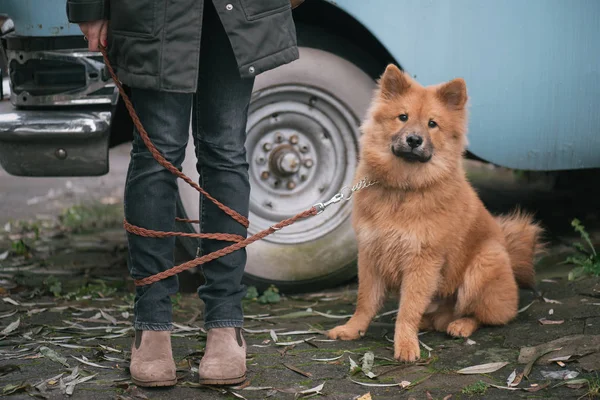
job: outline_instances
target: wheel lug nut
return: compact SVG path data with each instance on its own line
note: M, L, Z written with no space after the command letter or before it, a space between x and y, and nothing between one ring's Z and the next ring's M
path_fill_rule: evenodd
M267 161L266 160L263 156L259 156L256 160L257 163L262 165L263 164Z
M294 145L298 143L299 139L297 135L293 135L289 138L289 142Z
M314 165L314 163L312 159L306 159L304 162L305 167L310 168Z
M261 174L261 179L263 180L267 180L270 176L270 175L269 171L263 171Z
M275 140L277 143L281 143L283 140L283 135L281 133L277 132L275 136Z
M271 143L264 143L263 146L263 150L268 152L269 151L273 148L272 147Z
M287 189L292 190L296 187L296 183L293 181L289 181L287 184Z
M303 153L307 153L309 151L309 147L307 145L303 145L300 147L300 151Z

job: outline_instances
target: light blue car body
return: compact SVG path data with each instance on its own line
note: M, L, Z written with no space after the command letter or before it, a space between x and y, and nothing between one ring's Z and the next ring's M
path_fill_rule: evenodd
M562 170L600 167L600 0L339 0L331 2L365 26L389 52L398 64L424 85L435 84L462 76L467 82L470 98L469 150L478 157L505 167L528 170ZM17 35L29 36L80 35L79 26L67 23L64 0L2 0L0 12L9 14L14 21Z

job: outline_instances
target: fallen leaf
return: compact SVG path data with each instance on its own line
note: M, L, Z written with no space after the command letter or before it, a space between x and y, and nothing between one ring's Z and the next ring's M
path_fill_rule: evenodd
M67 362L67 358L63 357L58 353L51 349L45 346L43 346L39 348L39 352L45 357L53 361L61 364L67 367L71 367L70 366Z
M564 382L562 382L558 385L563 385L573 389L579 389L588 385L589 385L589 381L586 379L571 379L573 380L568 380Z
M365 375L371 379L377 378L376 377L376 376L372 371L372 370L374 363L375 357L373 352L369 351L364 354L363 358L362 367L362 371Z
M534 355L529 362L528 362L523 371L523 377L528 378L531 371L533 367L536 362L547 354L560 350L560 348L556 349L548 349L540 350L540 352L535 354Z
M361 369L355 361L350 357L349 356L350 366L350 374L353 375L360 371Z
M452 395L448 395L444 397L443 400L448 400L452 398L454 396Z
M7 384L7 385L3 387L2 392L3 395L8 395L26 391L30 388L30 385L25 383L20 383L22 384Z
M324 387L324 383L321 384L315 387L301 391L297 392L297 393L302 395L313 394L320 394Z
M87 359L75 357L76 356L71 356L71 357L80 362L87 365L94 367L106 369L110 369L112 368L108 366L104 366L88 361Z
M313 337L302 340L295 341L289 342L279 342L275 343L276 345L283 346L288 346L292 345L301 344L309 341L316 338L316 336L313 336Z
M434 399L430 392L428 391L426 391L426 399L429 400L434 400Z
M543 297L544 302L552 304L561 304L563 303L557 300L554 300Z
M518 313L521 313L525 311L533 305L536 301L535 299L534 301L533 301L527 305L522 308L518 310Z
M9 297L5 297L1 299L7 303L17 306L21 305L16 301Z
M461 369L462 370L455 371L460 374L480 374L491 373L497 371L501 369L505 366L509 364L508 362L493 362L495 363L490 363L473 366Z
M571 357L571 355L566 355L568 356L562 356L556 357L549 359L548 358L548 362L566 361L570 359Z
M400 387L405 388L409 386L410 386L410 382L406 381L403 381L399 383L388 384L380 383L369 383L361 382L350 379L352 382L363 386L372 387Z
M101 309L100 312L103 318L108 321L114 325L118 324L117 323L117 320L112 316L106 312Z
M516 378L517 375L516 368L508 377L506 382L508 387L512 386L512 385Z
M545 318L542 318L537 321L542 325L559 325L564 323L564 320L549 320Z
M1 314L0 315L0 319L6 318L10 317L14 315L18 312L18 310L14 310L9 312Z
M600 352L600 335L581 334L567 336L533 347L527 347L521 348L518 360L519 363L524 364L528 363L533 357L537 357L538 353L548 350L556 351L555 354L545 356L538 361L539 364L551 364L548 359L569 355L580 357L594 353Z
M2 253L0 253L0 261L5 260L7 259L10 252L11 251L7 250Z
M278 341L278 337L274 331L272 330L270 330L270 335L274 343L277 343Z
M367 393L359 397L355 398L355 400L372 400L372 398L370 392Z
M0 332L1 335L8 335L13 332L19 327L20 323L20 318L19 318L15 321L14 321L11 323L4 329Z
M282 363L285 367L297 373L306 377L312 377L312 374L308 372L303 371L296 367L290 364L284 363Z
M517 391L522 390L519 388L505 386L501 386L493 384L487 384L490 386L499 389L513 391Z
M344 354L341 355L336 357L330 358L311 358L312 361L327 362L334 361L338 360L343 357Z

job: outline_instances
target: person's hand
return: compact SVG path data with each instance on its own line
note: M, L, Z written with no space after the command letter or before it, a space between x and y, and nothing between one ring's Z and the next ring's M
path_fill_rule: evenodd
M81 30L85 37L88 44L88 49L91 51L99 51L99 47L100 43L103 47L107 47L107 43L106 39L109 20L95 20L97 21L84 22L79 24Z

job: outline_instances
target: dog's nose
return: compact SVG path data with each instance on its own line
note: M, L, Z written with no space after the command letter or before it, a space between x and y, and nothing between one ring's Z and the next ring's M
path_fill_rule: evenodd
M423 138L420 136L415 134L411 134L407 136L406 141L409 146L413 149L419 147L423 142Z

